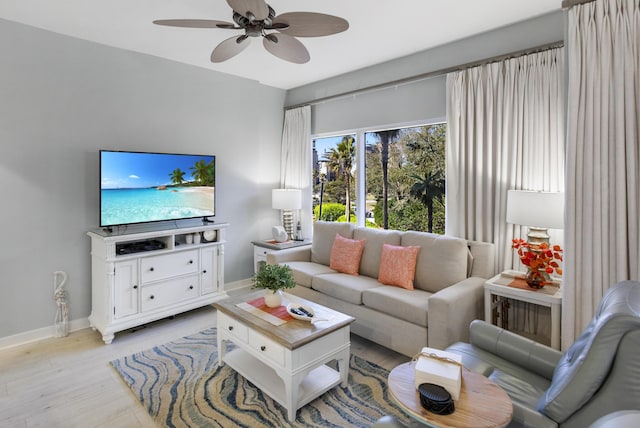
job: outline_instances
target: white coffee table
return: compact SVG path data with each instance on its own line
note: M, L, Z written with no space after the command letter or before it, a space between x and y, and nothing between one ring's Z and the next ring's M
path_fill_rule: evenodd
M217 332L218 361L221 366L224 362L287 409L289 421L294 421L298 409L340 383L343 388L347 386L350 351L350 323L354 321L352 317L292 295L285 294L285 301L296 302L312 307L317 316L329 319L312 324L306 321L292 320L277 326L237 306L237 303L246 302L264 295L263 290L240 298L227 299L213 304L217 311ZM337 360L337 370L325 365L332 360ZM235 349L227 352L226 342L231 342L236 345Z

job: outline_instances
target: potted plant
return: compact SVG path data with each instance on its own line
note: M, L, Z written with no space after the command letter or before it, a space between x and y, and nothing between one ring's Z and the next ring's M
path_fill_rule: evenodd
M281 265L263 264L257 273L253 277L253 288L260 288L265 290L265 304L269 307L279 307L282 303L282 289L294 288L296 285L291 269L288 265Z
M558 262L563 262L562 248L558 245L551 246L547 243L529 243L521 239L512 239L512 248L516 249L521 262L526 266L528 270L525 276L525 280L530 287L538 289L551 282L549 275L555 272L558 275L562 276L562 270Z

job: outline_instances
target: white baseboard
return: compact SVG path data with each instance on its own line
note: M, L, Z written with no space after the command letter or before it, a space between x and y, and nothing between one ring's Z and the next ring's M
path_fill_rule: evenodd
M0 338L0 350L22 345L41 340L55 337L55 326L54 325L33 330L6 337ZM253 281L250 278L225 284L225 291L232 294L245 291L253 286ZM80 319L69 321L69 332L80 330L89 327L89 322L87 317Z
M6 337L0 338L0 350L22 345L41 340L55 337L55 325L41 328ZM89 327L89 323L88 318L81 318L83 319L71 320L69 323L69 332L72 332L87 328Z

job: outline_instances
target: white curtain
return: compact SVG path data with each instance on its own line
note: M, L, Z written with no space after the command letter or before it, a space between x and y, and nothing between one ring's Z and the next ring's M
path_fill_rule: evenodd
M446 220L447 234L464 238L495 243L498 251L496 269L520 268L511 248L512 237L526 234L526 229L506 224L506 197L508 189L520 189L550 191L564 191L564 143L563 48L557 48L451 73L447 77L447 215Z
M297 219L301 222L303 237L307 238L311 236L312 228L311 212L312 206L312 188L312 161L310 144L311 140L311 106L304 106L298 108L285 111L285 115L281 148L281 188L294 188L302 190L302 209Z
M640 252L639 212L640 196L639 186L640 164L639 145L640 95L640 0L599 0L591 3L575 6L568 11L568 36L567 171L565 281L567 285L564 290L562 348L566 349L583 330L592 318L596 308L607 289L616 282L627 279L639 280Z
M506 198L508 189L519 189L549 191L564 191L564 93L563 48L555 48L540 52L451 73L447 77L447 155L446 224L447 234L467 239L496 243L496 271L511 269L523 270L523 267L511 248L511 239L526 236L526 228L506 223ZM516 328L545 336L549 336L549 322L538 317L549 318L545 311L518 309L510 317ZM562 231L553 231L551 243L562 244Z

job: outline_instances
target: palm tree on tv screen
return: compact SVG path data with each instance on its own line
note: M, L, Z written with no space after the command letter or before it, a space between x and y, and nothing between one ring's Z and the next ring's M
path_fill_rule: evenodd
M184 181L184 177L186 173L179 168L177 168L169 174L172 183L179 185L183 183Z
M190 168L193 172L192 174L194 179L201 185L206 186L214 186L215 169L215 165L213 161L208 164L203 160L199 160Z

